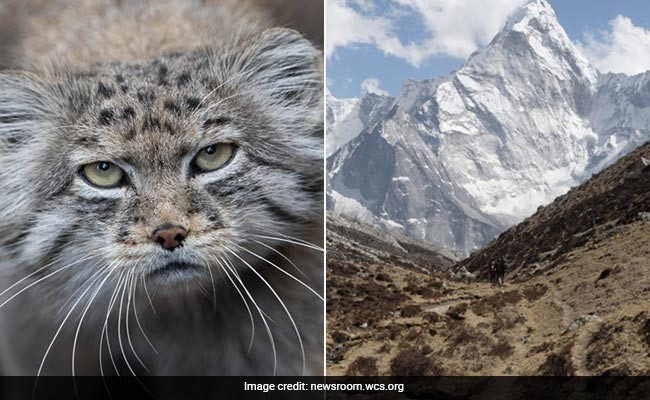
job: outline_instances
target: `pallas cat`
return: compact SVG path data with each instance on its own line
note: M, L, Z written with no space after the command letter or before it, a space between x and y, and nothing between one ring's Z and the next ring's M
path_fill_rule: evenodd
M323 253L323 155L322 52L295 30L275 26L274 18L257 1L211 1L55 0L51 1L7 1L0 5L0 20L4 19L0 44L0 185L3 199L0 206L0 373L23 375L67 374L140 375L212 374L234 375L323 374Z

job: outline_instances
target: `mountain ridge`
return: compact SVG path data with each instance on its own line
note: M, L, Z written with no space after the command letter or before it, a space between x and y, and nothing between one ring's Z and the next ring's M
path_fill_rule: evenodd
M355 132L347 132L346 141L337 141L338 132L328 130L328 139L341 144L328 156L328 209L334 213L350 215L386 229L395 229L412 236L468 254L554 198L564 193L650 138L650 86L648 73L631 77L598 73L577 50L564 31L547 0L534 0L525 4L512 14L502 29L486 47L472 54L466 63L448 76L421 81L407 80L397 98L385 98L379 111Z

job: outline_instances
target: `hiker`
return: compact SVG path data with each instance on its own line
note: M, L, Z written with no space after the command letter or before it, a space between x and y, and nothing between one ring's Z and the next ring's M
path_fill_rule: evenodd
M495 262L493 261L491 261L488 266L488 273L489 281L492 285L493 284L496 282L496 271Z
M505 257L501 256L497 264L497 280L500 286L504 285L506 270L507 272L507 261Z
M487 264L487 275L490 283L493 283L493 263L491 262Z

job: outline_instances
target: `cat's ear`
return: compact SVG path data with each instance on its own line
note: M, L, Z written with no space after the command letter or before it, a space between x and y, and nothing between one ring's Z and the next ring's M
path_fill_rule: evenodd
M310 42L294 30L283 28L272 28L266 30L241 45L235 65L237 70L232 72L242 76L241 82L264 97L264 101L270 106L277 108L275 115L279 118L285 119L288 124L311 122L317 124L322 116L323 80L322 55Z
M36 78L18 75L0 73L0 142L5 150L16 144L27 141L43 129L46 122L51 114L50 109L51 104L47 101L48 97L42 84Z
M49 97L41 80L27 75L0 72L0 186L5 193L13 193L4 202L0 208L0 213L3 223L0 229L0 235L11 238L15 233L15 227L22 224L42 187L21 178L46 171L39 167L43 153L43 149L47 149L52 153L60 150L45 146L46 137L43 133L51 128L51 117ZM50 178L49 183L54 182Z

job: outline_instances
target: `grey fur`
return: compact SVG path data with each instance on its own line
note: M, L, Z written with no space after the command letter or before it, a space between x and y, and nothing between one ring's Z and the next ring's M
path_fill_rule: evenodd
M90 65L74 52L53 55L52 67L39 70L31 60L0 76L0 183L5 194L0 210L0 291L0 342L0 369L9 374L72 374L80 374L322 374L323 338L322 237L322 77L320 52L296 32L282 28L268 28L262 12L247 4L208 2L206 16L231 16L218 7L235 7L243 25L213 19L212 24L229 29L207 46L214 29L196 33L196 40L189 38L187 47L140 60L130 56ZM78 173L82 164L110 160L128 173L128 186L103 190L90 186ZM196 173L190 161L202 148L220 142L235 143L238 149L225 167L210 173ZM155 228L167 223L184 225L190 232L182 248L167 252L149 238ZM199 268L163 275L154 271L169 262L191 263ZM174 25L174 13L165 20L163 6L156 19ZM116 6L114 20L130 9ZM177 2L165 1L170 11ZM185 14L202 15L199 9ZM119 51L105 50L119 57ZM304 345L304 361L299 338Z

